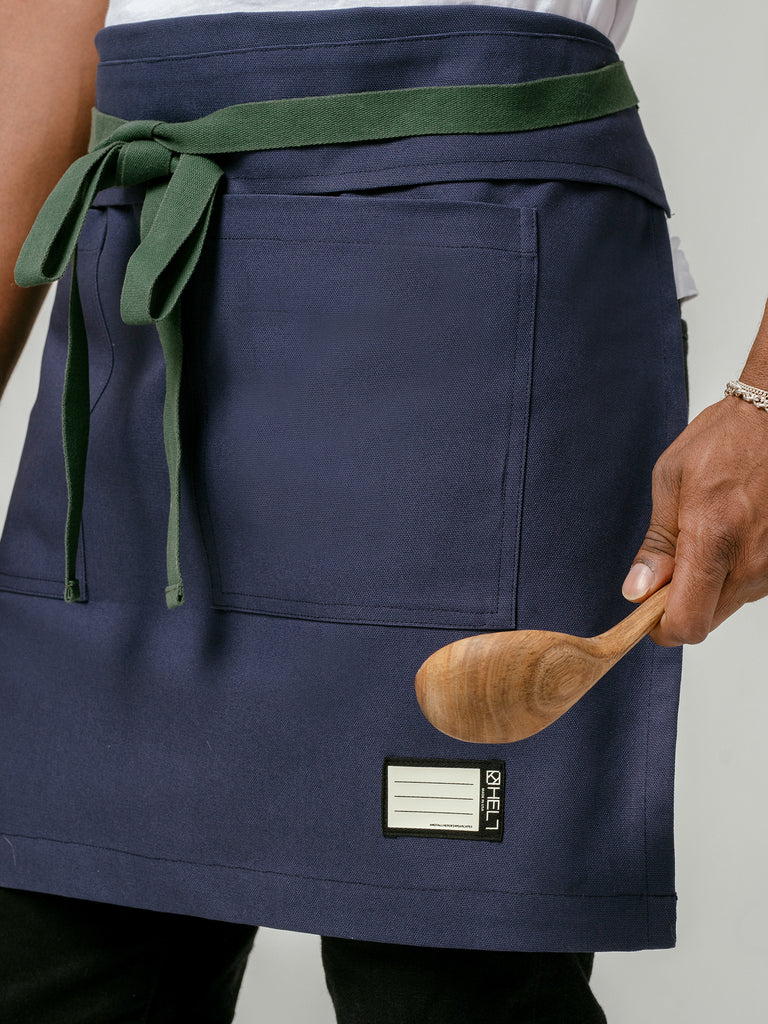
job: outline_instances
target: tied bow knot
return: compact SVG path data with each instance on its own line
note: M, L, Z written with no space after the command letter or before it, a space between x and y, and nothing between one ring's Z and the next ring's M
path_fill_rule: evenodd
M16 267L16 282L23 287L58 281L73 258L85 217L98 191L114 186L149 185L141 213L140 242L127 265L121 299L121 316L127 324L153 324L169 316L193 272L202 248L215 196L223 172L217 163L205 155L178 152L157 136L164 123L155 121L123 122L88 154L78 160L69 168L46 201L22 249Z

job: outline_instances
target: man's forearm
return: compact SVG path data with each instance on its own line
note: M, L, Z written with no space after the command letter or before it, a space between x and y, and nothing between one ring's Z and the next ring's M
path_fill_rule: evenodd
M107 5L106 0L62 0L54 5L42 0L16 0L3 6L3 29L0 38L0 395L12 372L42 302L46 288L21 289L14 283L13 272L18 253L40 206L67 166L87 149L90 109L93 103L94 79L97 57L93 43L94 35L103 24Z

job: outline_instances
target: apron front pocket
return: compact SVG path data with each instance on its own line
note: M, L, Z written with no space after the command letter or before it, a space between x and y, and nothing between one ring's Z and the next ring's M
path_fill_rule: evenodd
M210 235L186 312L185 343L192 386L195 488L210 570L214 605L226 609L332 621L473 628L514 627L518 548L530 386L536 278L535 211L490 203L416 198L409 194L400 197L361 195L228 195Z

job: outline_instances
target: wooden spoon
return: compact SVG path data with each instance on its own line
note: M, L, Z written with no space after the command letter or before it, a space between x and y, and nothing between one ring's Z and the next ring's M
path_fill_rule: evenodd
M561 633L536 630L506 631L469 636L440 648L425 660L415 676L417 700L426 718L440 731L462 741L481 743L504 743L522 740L542 730L570 709L592 686L661 620L669 587L668 583L607 632L592 638L581 638Z

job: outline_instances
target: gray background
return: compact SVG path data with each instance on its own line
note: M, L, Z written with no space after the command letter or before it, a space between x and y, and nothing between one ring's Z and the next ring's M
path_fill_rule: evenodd
M686 649L680 714L676 782L676 837L679 907L678 946L674 949L598 955L593 984L612 1024L740 1021L746 1024L768 1018L768 997L761 976L768 949L764 919L767 902L768 833L763 800L767 752L763 723L768 712L766 638L768 634L768 601L744 608L700 645ZM757 328L768 289L768 203L764 184L768 159L765 106L768 89L768 6L759 0L745 0L729 8L712 0L641 0L622 54L640 99L641 116L658 159L674 214L671 230L680 236L701 294L683 308L690 327L692 416L721 396L724 382L738 374ZM324 984L317 937L263 929L258 935L238 1005L236 1024L333 1024L334 1016ZM50 297L0 408L0 518L4 516L37 383L45 319L50 311Z

